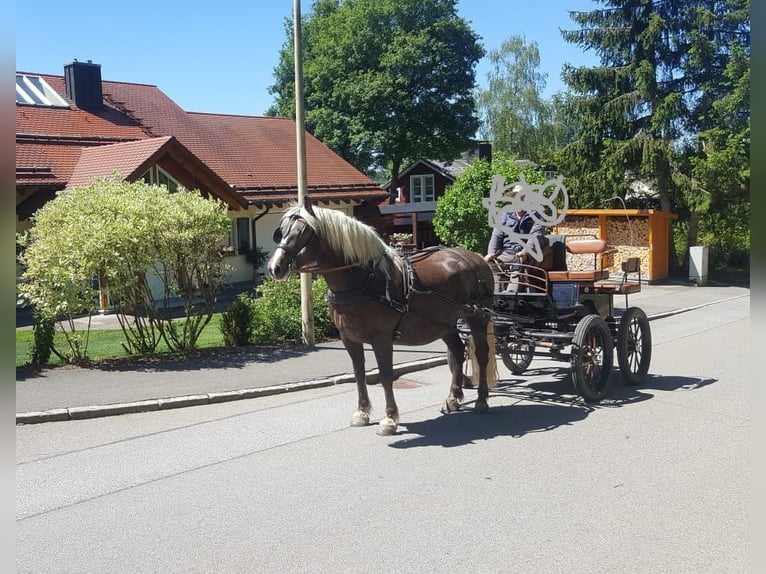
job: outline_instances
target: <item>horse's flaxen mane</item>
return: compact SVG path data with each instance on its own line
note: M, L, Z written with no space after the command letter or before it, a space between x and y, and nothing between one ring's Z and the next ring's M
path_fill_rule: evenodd
M296 206L287 213L299 210L301 215L330 249L342 255L347 264L372 264L380 267L389 273L391 264L401 267L401 259L398 253L384 242L372 227L337 210L315 207L311 207L314 215Z

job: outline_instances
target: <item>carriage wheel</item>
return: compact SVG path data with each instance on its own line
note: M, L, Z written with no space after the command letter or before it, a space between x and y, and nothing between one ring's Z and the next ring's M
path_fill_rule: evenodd
M535 346L534 341L519 339L510 339L506 340L498 341L499 352L504 364L513 374L518 375L522 374L529 366L533 358Z
M631 307L622 315L619 325L617 336L617 357L620 370L627 383L633 385L639 384L648 372L651 359L652 343L650 327L646 314L640 308Z
M571 369L573 381L576 390L586 401L593 402L601 401L607 394L611 380L610 376L613 363L614 344L610 330L604 319L597 315L591 314L585 316L576 326L572 342L571 361Z

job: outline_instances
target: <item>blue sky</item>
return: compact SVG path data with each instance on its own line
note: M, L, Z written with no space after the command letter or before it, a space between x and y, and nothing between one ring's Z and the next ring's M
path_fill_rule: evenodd
M63 75L63 65L75 59L101 64L103 79L155 85L185 110L226 114L262 115L274 100L268 91L280 49L285 40L284 19L293 15L293 0L190 2L170 2L138 0L128 3L83 1L76 3L44 1L16 4L16 71ZM559 78L561 67L566 62L576 65L596 64L595 56L563 41L558 29L576 29L567 11L586 11L599 7L594 0L459 0L458 11L480 37L486 51L498 48L507 37L521 34L528 43L536 42L540 51L541 71L548 74L546 96L564 87ZM485 57L476 69L479 84L485 83L488 66ZM310 12L311 0L301 0L302 13Z

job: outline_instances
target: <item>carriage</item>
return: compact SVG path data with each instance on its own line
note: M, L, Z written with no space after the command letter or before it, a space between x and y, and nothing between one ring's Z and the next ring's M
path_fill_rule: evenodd
M460 409L464 398L466 347L470 347L477 391L473 409L479 414L488 412L490 358L497 352L513 373L523 373L539 350L548 349L552 357L571 361L573 384L587 401L599 401L608 391L615 347L621 371L629 382L638 382L648 371L651 352L651 336L646 315L637 307L628 308L617 320L612 299L618 294L628 295L640 290L640 264L634 257L623 262L623 277L614 281L599 264L587 271L566 268L566 253L593 255L595 261L609 254L606 243L597 239L550 239L544 249L535 237L529 243L529 251L538 264L520 265L504 280L502 271L495 275L481 254L454 247L429 248L404 257L386 244L373 228L339 211L315 207L309 201L286 210L274 234L276 248L267 266L272 277L281 280L293 271L323 275L327 283L330 313L352 362L359 401L350 421L352 426L370 425L371 404L367 387L363 345L369 344L373 349L385 398L385 414L378 423L378 434L395 435L399 422L399 411L394 396L393 344L420 346L441 339L446 344L450 378L449 393L441 409L445 413ZM521 178L522 195L506 197L503 176L494 176L492 195L483 201L490 213L489 223L494 226L499 210L523 201L548 215L550 225L560 218L553 200L561 193L566 211L567 197L560 178L551 184L552 194L536 191ZM514 284L515 291L508 291L504 284Z
M534 264L518 264L514 268L495 262L496 286L492 302L492 323L494 331L496 353L510 372L518 376L526 371L535 356L543 356L570 364L572 381L576 390L586 401L596 402L607 396L610 387L615 352L620 372L627 384L638 385L648 373L652 349L651 332L647 315L638 307L629 305L629 295L641 291L641 270L639 257L629 257L620 263L621 273L611 276L604 262L618 252L604 240L593 237L548 235L543 260ZM568 269L567 256L577 257L581 262L593 258L589 268ZM470 342L470 334L459 321L458 327L465 341ZM624 296L624 309L615 308L615 296Z

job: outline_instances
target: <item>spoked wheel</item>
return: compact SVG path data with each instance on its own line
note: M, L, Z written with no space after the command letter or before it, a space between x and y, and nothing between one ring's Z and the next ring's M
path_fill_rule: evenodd
M510 339L498 340L498 350L504 364L513 374L518 375L522 374L530 365L534 355L535 346L534 341L514 338Z
M617 357L620 370L627 383L633 385L639 384L647 374L651 360L652 344L650 325L646 315L639 307L629 307L620 319L617 336Z
M572 343L571 358L571 370L574 386L578 393L588 402L598 402L606 396L610 386L613 361L614 342L609 328L605 321L599 315L591 314L580 320L575 329Z

